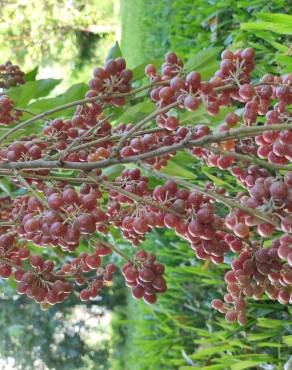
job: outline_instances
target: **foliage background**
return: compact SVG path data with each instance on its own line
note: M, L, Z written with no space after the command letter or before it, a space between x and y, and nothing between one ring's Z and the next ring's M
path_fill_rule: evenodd
M76 319L76 311L81 309L75 296L65 303L47 312L40 312L36 305L12 294L13 282L1 290L0 335L0 357L14 357L16 369L30 369L32 364L48 369L98 369L129 370L191 369L222 370L263 369L268 370L289 368L287 362L292 354L291 310L276 303L264 300L250 304L248 325L242 328L235 324L227 324L222 317L211 309L209 301L222 295L224 287L222 277L228 264L216 267L196 261L190 247L170 231L153 231L143 245L148 251L153 250L167 266L166 276L170 288L154 308L132 300L118 275L113 288L99 301L90 302L81 313L88 320ZM20 63L28 73L26 85L13 89L9 93L18 104L37 113L63 103L83 97L87 85L76 81L87 81L94 66L102 63L117 35L115 14L120 5L119 20L121 31L121 51L139 79L146 63L153 61L159 65L163 53L171 49L177 51L190 68L199 69L207 79L217 68L218 57L222 48L255 47L257 52L257 67L254 78L265 72L284 73L292 70L291 49L292 19L291 15L292 5L283 0L262 1L228 0L143 0L37 1L33 12L29 1L2 1L0 12L2 20L0 27L0 58ZM227 173L219 173L200 164L185 153L173 159L164 171L201 183L210 179L234 192L241 189ZM153 106L143 102L127 110L116 111L115 120L129 122L150 112ZM215 118L198 111L181 117L183 122L192 123L205 122L214 126L222 122L224 113ZM105 316L111 313L111 320L105 327L91 320L100 315L101 309ZM122 240L118 232L113 235L120 247L133 253L133 249ZM4 178L0 183L2 191L10 193L15 190ZM41 129L40 123L33 126L34 133ZM109 170L111 174L121 171L120 167ZM92 342L95 333L100 340ZM80 250L86 250L87 245L80 245ZM59 80L61 73L66 81ZM68 109L64 116L72 114Z

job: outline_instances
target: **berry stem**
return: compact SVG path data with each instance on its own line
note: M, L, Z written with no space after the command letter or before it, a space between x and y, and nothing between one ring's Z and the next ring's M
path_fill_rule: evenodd
M103 241L101 242L108 247L117 254L124 258L126 260L134 265L134 263L120 248L115 245L112 244L114 243L110 243Z

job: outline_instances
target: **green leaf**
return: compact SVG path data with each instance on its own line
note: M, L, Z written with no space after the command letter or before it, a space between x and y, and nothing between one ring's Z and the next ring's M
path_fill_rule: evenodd
M283 23L290 27L290 31L292 27L292 16L288 14L272 13L259 13L256 16L264 21L271 22L276 24L277 23L281 24Z
M161 172L165 173L169 175L176 176L188 179L196 179L197 177L195 173L187 169L171 160L169 160L167 166L161 169Z
M220 111L218 115L214 116L209 115L202 104L199 108L199 109L193 112L187 111L185 111L179 114L179 118L181 123L184 124L191 124L195 125L199 123L205 124L209 126L215 127L224 122L224 118L228 112L233 112L235 108L227 108L225 107L220 109Z
M47 96L61 81L60 79L42 79L35 81L29 81L23 85L14 87L10 89L7 94L10 96L15 103L17 107L22 107L22 108L26 107L28 103L32 100L37 99L41 97Z
M270 328L281 328L286 324L291 324L291 321L285 320L279 320L267 318L258 318L257 321L258 326L260 327L272 329Z
M233 370L237 370L250 369L254 366L256 365L263 364L263 360L248 360L244 361L241 361L238 363L231 365L230 369Z
M276 335L277 335L278 331L273 331L275 330L267 332L261 333L248 333L248 335L247 337L249 341L260 341L264 339L270 338Z
M40 99L37 101L30 104L28 108L35 113L40 113L45 111L70 102L81 99L85 96L84 95L88 89L87 85L84 83L78 83L73 85L65 92L53 98ZM63 116L68 117L72 114L76 107L72 107L57 113L50 115L50 118Z
M131 122L136 121L144 117L156 109L153 102L149 100L145 101L141 102L128 108L127 109L122 115L118 117L118 122L129 123L133 123Z
M17 288L17 284L14 278L10 277L9 277L7 281L8 281L9 286L13 289L16 289Z
M202 172L211 180L212 180L213 183L218 186L227 186L231 188L232 190L233 188L233 186L232 186L225 181L214 175L203 169L202 168Z
M265 349L265 347L269 348L267 347L273 348L277 348L281 347L281 344L272 342L261 342L257 343L257 346L260 347L264 347Z
M273 39L274 40L267 39L266 41L269 43L276 49L282 53L287 53L289 49L288 46L282 44L278 42Z
M225 344L223 345L213 345L209 347L198 350L192 355L190 355L190 358L195 359L203 359L210 356L215 354L219 354L223 352L231 349L229 344Z
M292 57L287 55L277 54L275 58L275 60L281 67L287 66L289 72L292 68Z
M7 177L3 177L2 179L1 177L0 184L0 189L5 193L10 196L11 194L11 182Z
M179 370L222 370L223 368L221 364L217 365L201 366L183 366L179 367Z
M114 45L110 50L106 59L108 61L110 59L115 59L121 57L122 57L122 53L118 42L116 41Z
M216 63L216 70L218 67L218 60L217 60L219 52L220 52L221 48L218 47L207 49L199 52L185 63L184 69L188 72L195 70L199 72L203 73L203 78L209 77L204 75L209 74L210 70L208 73L208 67L211 71L210 67L210 63L213 63L213 67Z
M38 72L39 68L37 65L35 68L25 74L25 80L26 82L30 81L34 81L36 80L36 76Z
M185 151L179 151L172 159L172 161L178 163L176 164L182 165L185 167L188 165L195 165L193 164L198 162L197 161L189 152Z

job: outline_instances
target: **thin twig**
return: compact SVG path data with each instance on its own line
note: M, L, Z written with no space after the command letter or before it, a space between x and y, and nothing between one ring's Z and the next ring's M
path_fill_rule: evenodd
M113 151L113 155L116 153L118 153L128 139L134 135L134 133L141 129L149 122L154 118L160 114L162 114L168 111L172 108L177 107L180 103L176 101L160 109L153 112L144 118L139 122L136 124L128 131L123 135L118 144L114 149Z

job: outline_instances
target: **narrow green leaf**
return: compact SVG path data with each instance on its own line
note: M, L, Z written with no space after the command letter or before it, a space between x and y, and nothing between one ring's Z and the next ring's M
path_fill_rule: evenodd
M121 172L122 172L125 167L125 166L116 164L118 165L115 165L108 167L103 170L104 175L106 175L110 181L115 179L118 175L119 176Z
M85 83L77 83L72 86L65 92L53 98L40 99L33 103L29 104L28 108L35 113L39 113L73 101L76 100L82 99L88 88ZM76 107L72 107L57 113L50 115L50 118L55 117L63 117L70 116Z
M233 187L225 181L203 169L202 168L202 172L211 180L212 180L213 183L218 186L227 186L231 188L232 190L233 188Z
M291 324L291 321L285 320L279 320L261 317L257 319L257 323L259 327L267 328L271 329L272 328L281 328L286 324Z
M284 24L291 28L292 30L292 16L288 14L274 13L258 13L256 16L264 21L271 22L275 24Z
M262 360L256 361L258 360L247 360L245 361L241 361L238 363L231 365L230 369L232 370L236 370L251 369L252 367L256 365L263 364L263 362Z
M263 22L253 22L241 23L240 28L243 30L267 30L280 34L288 35L292 35L292 29L291 24L287 23L277 22L267 22L261 21Z
M278 331L272 330L274 331L270 330L272 331L261 333L248 333L248 340L251 341L260 341L264 339L270 338L276 335L277 335Z
M197 177L195 173L178 164L171 160L169 160L167 166L161 169L161 172L165 173L169 175L176 176L188 179L196 179Z

